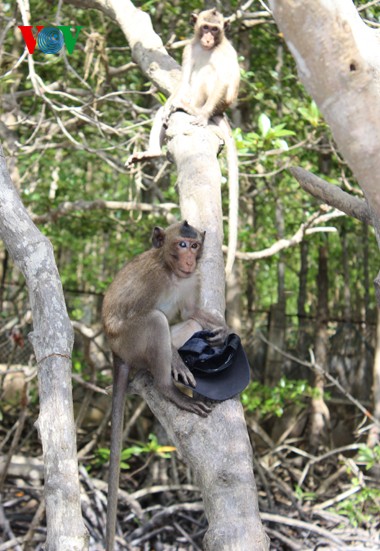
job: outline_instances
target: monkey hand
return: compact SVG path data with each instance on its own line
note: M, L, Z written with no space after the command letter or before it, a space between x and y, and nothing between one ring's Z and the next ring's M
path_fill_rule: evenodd
M207 339L211 346L219 346L223 345L226 339L230 332L230 331L227 326L223 325L224 326L217 327L212 330L212 335L209 337Z
M186 365L185 365L180 357L177 352L177 354L173 355L172 366L172 370L173 376L176 382L182 382L188 385L195 387L196 383L195 379L193 375ZM178 380L180 376L181 380Z

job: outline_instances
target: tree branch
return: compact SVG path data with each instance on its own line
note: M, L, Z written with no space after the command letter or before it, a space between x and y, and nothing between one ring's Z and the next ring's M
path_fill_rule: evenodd
M345 192L337 186L330 184L322 179L300 167L289 168L291 173L297 180L303 189L315 197L321 200L325 203L367 224L372 225L371 215L365 200L361 200Z
M289 238L280 239L269 247L260 251L250 252L237 252L236 257L242 260L250 261L254 261L273 256L281 251L282 251L297 245L302 242L305 236L317 232L327 232L336 231L336 229L332 227L314 227L318 224L324 223L334 218L345 216L342 212L335 210L335 211L325 214L316 213L311 216L308 221L302 224L295 234Z
M98 200L90 201L80 200L72 202L67 201L62 203L55 209L41 215L31 214L31 217L34 222L40 224L51 222L56 222L58 219L68 215L73 212L79 211L108 210L117 210L134 211L167 214L173 210L179 208L178 204L174 203L166 203L156 204L140 203L133 201L107 201L99 199Z

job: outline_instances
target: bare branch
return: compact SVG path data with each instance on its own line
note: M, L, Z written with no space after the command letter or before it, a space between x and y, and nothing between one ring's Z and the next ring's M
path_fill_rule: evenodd
M365 200L361 200L347 193L338 187L328 183L322 179L300 167L295 167L290 169L291 174L295 177L305 191L329 205L367 224L372 225L371 216Z
M311 234L311 233L336 231L336 228L330 227L314 227L317 225L325 222L331 219L344 216L344 213L334 210L333 212L322 215L320 213L316 213L311 216L308 221L302 224L295 234L291 237L286 239L286 238L281 239L269 247L261 251L251 252L246 253L238 252L236 253L236 257L242 260L250 261L254 261L273 256L279 252L297 245L302 242L305 236Z
M164 47L161 39L154 31L149 15L136 7L128 0L68 0L68 3L81 8L85 7L98 9L116 21L124 33L131 49L133 60L137 63L144 74L160 89L167 94L172 93L180 77L180 67L168 53Z
M62 203L55 209L47 213L40 215L32 214L31 216L34 222L40 224L50 222L54 222L60 218L68 215L73 212L78 211L107 210L120 210L159 213L169 213L171 210L179 208L176 203L166 203L156 204L140 203L133 201L106 201L99 199L98 200L90 201L80 200L73 202L66 202Z

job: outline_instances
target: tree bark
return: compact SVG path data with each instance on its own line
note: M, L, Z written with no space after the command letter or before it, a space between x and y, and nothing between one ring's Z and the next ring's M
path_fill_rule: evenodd
M32 343L39 368L38 373L40 400L40 413L36 423L42 443L44 462L45 493L47 524L46 551L81 551L87 549L87 534L81 515L80 493L76 452L76 439L71 390L71 353L73 342L73 331L67 313L61 284L55 263L52 247L48 239L41 234L30 218L11 182L2 149L0 147L0 235L12 259L24 275L28 286L33 319L33 332L29 337Z
M218 403L206 420L187 415L183 419L174 414L170 419L163 403L158 417L172 438L184 459L192 468L202 491L206 516L210 525L203 542L205 551L238 551L243 549L260 551L267 549L267 538L259 517L257 493L252 466L252 451L240 401L236 399ZM202 281L201 306L206 309L215 309L222 314L225 306L224 265L222 251L221 173L217 157L219 139L210 128L202 129L190 124L190 117L182 112L173 116L168 131L168 150L177 167L181 212L194 225L206 230L205 249L200 268Z
M268 540L261 522L258 509L257 492L252 466L252 450L246 427L242 406L238 399L232 399L216 404L206 419L179 410L174 404L164 401L158 391L151 384L147 375L140 372L133 382L133 389L146 399L152 411L164 427L183 460L191 467L202 493L206 515L209 525L204 541L204 551L259 551L269 549Z

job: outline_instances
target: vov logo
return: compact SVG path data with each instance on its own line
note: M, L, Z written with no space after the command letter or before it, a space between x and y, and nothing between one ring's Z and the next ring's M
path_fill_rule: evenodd
M69 54L73 53L82 26L75 26L76 31L74 35L71 31L72 26L60 25L56 27L46 27L42 25L36 26L37 32L37 37L33 33L33 25L21 25L17 26L20 30L30 55L34 53L36 46L45 54L58 54L65 45Z

